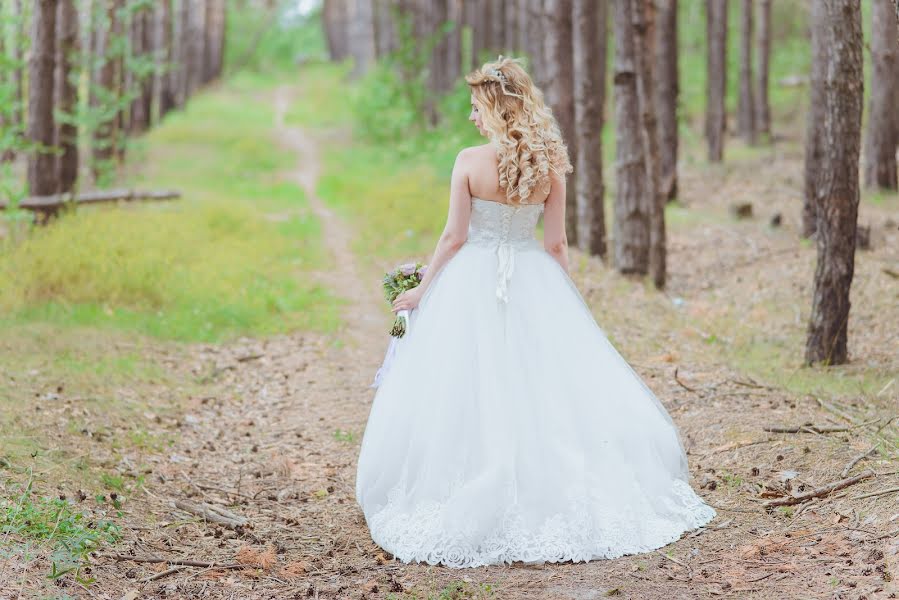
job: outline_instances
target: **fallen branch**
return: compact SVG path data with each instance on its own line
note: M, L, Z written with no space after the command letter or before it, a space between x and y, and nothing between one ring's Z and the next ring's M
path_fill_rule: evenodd
M871 447L871 448L855 457L848 463L846 465L841 472L841 477L845 478L854 466L864 459L877 449L879 445L879 443Z
M891 493L899 492L899 487L891 487L893 488L888 488L852 497L851 500L855 500L860 499L882 495L886 494Z
M141 580L142 583L146 583L160 579L180 571L184 569L184 566L176 566L167 570L145 578Z
M677 383L687 391L695 393L696 391L695 389L688 386L681 381L678 377L678 371L679 367L676 367L674 371L674 378Z
M112 190L103 190L79 193L74 198L74 203L79 205L123 201L156 201L177 199L181 197L181 193L175 190L145 191L126 189L116 189ZM18 204L18 208L40 212L52 211L73 200L71 193L31 197L23 200ZM0 211L9 207L5 202L0 201Z
M850 486L875 476L874 471L868 470L848 479L843 479L809 491L804 493L768 501L762 503L765 508L798 504L814 498L825 496L833 492Z
M843 432L848 431L849 428L842 426L836 426L814 425L809 423L798 426L771 426L763 427L764 431L779 433L798 433L802 432L819 433L824 433Z
M151 556L147 557L132 556L116 554L102 554L101 556L107 558L111 558L118 561L128 561L140 563L163 563L175 566L226 569L244 568L248 566L241 563L220 563L181 559L169 559Z
M173 500L172 505L177 508L184 511L201 517L208 521L223 525L230 528L235 528L247 525L248 519L219 507L206 503L197 505L181 500Z

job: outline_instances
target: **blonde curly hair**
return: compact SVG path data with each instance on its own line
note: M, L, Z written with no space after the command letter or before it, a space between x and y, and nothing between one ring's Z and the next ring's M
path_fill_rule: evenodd
M543 94L525 70L520 59L500 56L496 61L488 62L465 77L481 117L483 126L498 149L499 184L511 203L525 203L540 184L548 194L550 186L549 174L551 170L563 178L573 170L559 127L550 108L545 103Z

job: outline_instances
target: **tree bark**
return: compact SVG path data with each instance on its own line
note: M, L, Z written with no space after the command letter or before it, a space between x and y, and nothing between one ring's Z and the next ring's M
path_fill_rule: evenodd
M57 78L56 82L57 106L59 112L68 117L74 117L77 110L77 82L79 39L77 7L74 0L59 0L59 7L57 29L57 37L59 44L57 51ZM78 177L79 160L77 139L79 130L72 119L68 118L63 122L58 124L56 142L61 151L58 161L58 192L65 193L71 191Z
M741 21L741 40L738 109L738 129L741 136L751 145L756 143L755 111L753 93L752 47L753 39L753 0L742 0Z
M823 132L825 80L827 65L827 49L822 38L823 34L814 24L824 21L824 16L820 13L824 6L819 2L811 2L811 51L812 57L811 64L809 105L807 113L804 165L804 187L801 226L801 235L806 238L810 237L816 232L817 220L818 186L822 171L822 163L825 150L822 139Z
M150 82L147 75L136 71L132 76L131 87L128 92L136 94L131 103L129 115L129 124L128 129L130 134L138 134L146 130L149 124L151 107ZM151 51L151 45L149 36L150 24L147 18L150 13L149 7L143 7L132 12L131 33L131 56L138 60L146 60Z
M771 134L769 90L770 49L771 45L771 0L759 0L759 14L757 34L757 53L758 61L756 75L755 103L756 111L755 125L758 132L767 136Z
M173 20L172 0L163 0L158 5L160 24L160 40L157 50L157 77L159 92L159 119L165 118L163 117L176 107L176 73L174 64L176 39Z
M558 123L564 140L568 147L571 163L577 164L578 150L575 137L574 106L574 80L572 30L572 0L546 0L545 8L550 19L546 39L548 76L549 82L545 91L548 102ZM572 178L566 187L566 230L568 242L572 246L578 246L577 231L578 227L577 194L576 178Z
M516 55L520 50L518 43L519 41L519 29L520 25L519 20L521 13L518 5L520 0L505 0L505 8L504 13L505 19L505 23L504 27L505 31L505 47L504 54L512 56Z
M23 48L24 43L28 38L25 8L22 0L15 0L17 20L14 30L13 49L13 58L16 64L15 71L15 96L17 103L14 124L20 132L25 130L27 121L27 105L25 94L25 67L23 67L25 52Z
M602 167L602 131L604 123L603 107L605 99L607 30L608 26L607 4L603 2L598 3L593 0L573 0L573 49L575 120L577 124L575 134L577 153L574 177L576 183L578 232L577 237L580 248L605 260L607 255L606 244L604 203L604 187Z
M859 158L864 78L863 73L861 10L857 0L818 0L820 7L812 26L820 32L827 56L824 99L823 142L826 149L822 162L817 219L817 263L815 275L812 310L809 324L805 358L807 363L844 364L848 359L847 329L850 306L850 289L853 276L859 194L858 162Z
M614 67L614 89L616 136L616 187L614 231L615 253L615 269L624 274L645 274L649 272L650 224L651 203L647 191L646 165L638 91L638 78L636 58L636 38L634 34L632 17L636 8L636 0L616 0L613 5L615 50Z
M679 139L677 111L679 91L678 58L677 17L678 0L654 0L657 8L655 67L655 107L658 117L660 176L660 192L665 199L672 200L677 197L677 168Z
M706 134L708 146L708 157L710 162L720 162L723 158L724 137L726 132L726 117L725 102L727 77L726 73L727 57L727 0L706 0L707 38L708 42L707 63L707 95L706 118Z
M871 86L864 158L864 187L891 190L897 190L897 170L896 151L899 140L896 113L899 108L899 41L893 23L894 9L889 0L873 0L872 12L871 49L872 63Z
M546 87L546 55L544 43L545 29L543 25L545 16L544 0L525 0L527 13L525 24L527 43L526 51L529 59L530 73L535 84L542 89Z
M55 133L55 121L53 112L56 53L56 22L59 0L34 0L32 19L32 49L29 64L29 102L28 137L36 147L29 152L27 164L27 175L30 195L46 195L56 193L58 186L56 160L53 150Z
M489 49L490 51L491 59L495 59L499 53L503 53L506 46L505 16L506 8L506 0L488 0L488 4L490 13L489 22L491 28Z
M448 9L447 20L452 23L453 29L448 34L446 44L446 61L447 91L452 90L462 74L462 16L463 4L462 0L449 0L448 5Z
M348 24L349 28L348 35L350 42L350 53L353 59L353 66L352 77L358 78L368 71L375 55L374 18L372 0L349 0Z
M655 108L654 78L655 46L655 7L654 0L637 0L634 5L635 9L632 19L635 40L635 61L637 76L637 87L641 116L641 136L643 141L647 183L645 191L650 213L650 272L655 286L659 289L664 288L666 280L666 257L664 211L665 199L660 193L660 169L658 127Z

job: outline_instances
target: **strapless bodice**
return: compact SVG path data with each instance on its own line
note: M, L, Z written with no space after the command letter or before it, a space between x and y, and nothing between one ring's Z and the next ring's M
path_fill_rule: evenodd
M474 243L490 244L509 243L518 245L536 240L535 236L536 226L543 208L543 203L516 205L508 204L472 197L472 206L468 237L468 241Z
M508 204L472 197L472 206L467 243L482 246L495 247L498 260L497 284L496 295L501 302L508 302L508 285L513 272L515 251L523 249L542 249L542 244L535 236L536 226L544 207L543 203L516 205Z

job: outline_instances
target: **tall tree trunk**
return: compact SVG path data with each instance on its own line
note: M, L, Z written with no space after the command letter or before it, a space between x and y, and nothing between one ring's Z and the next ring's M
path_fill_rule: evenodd
M665 199L672 200L677 197L678 126L677 111L679 91L677 19L678 0L654 0L657 8L655 68L655 107L658 117L660 176L660 192Z
M504 38L505 44L504 54L512 56L516 55L521 50L518 46L519 38L519 20L521 13L518 5L520 0L505 0L505 22L504 26L505 32Z
M572 25L572 0L546 0L546 10L550 18L548 30L546 34L547 62L549 81L546 90L548 102L559 125L563 138L568 146L571 164L577 164L578 149L575 136ZM577 191L576 179L572 178L566 188L566 228L568 243L573 246L579 246L577 235L578 226Z
M176 105L176 88L175 81L176 73L174 63L176 38L174 31L172 0L162 0L158 5L160 24L160 39L157 49L157 80L159 100L159 120L163 119Z
M57 50L57 78L56 82L57 106L59 112L68 117L74 117L77 107L78 92L77 87L78 54L79 46L78 13L74 0L59 0L57 35L59 46ZM78 147L78 130L75 122L68 118L59 124L56 139L61 152L58 158L58 170L59 192L66 193L72 190L77 179L79 162Z
M575 132L575 144L578 149L574 174L577 199L577 222L579 227L577 238L580 248L605 260L607 254L606 243L604 203L604 188L602 166L602 132L604 119L603 110L605 97L607 32L608 26L607 4L603 2L597 3L592 0L573 0L573 53L575 121L578 125Z
M650 215L652 208L647 191L646 162L639 100L636 49L637 41L633 26L633 18L637 0L616 0L613 5L615 50L614 67L614 89L616 136L616 187L614 231L615 251L615 267L620 273L645 275L649 271L650 249Z
M341 61L348 55L346 42L347 38L346 21L345 17L347 0L324 0L322 11L322 19L324 26L326 39L329 51L329 56L332 61Z
M817 220L817 263L814 282L813 303L809 324L805 358L807 363L843 364L848 361L847 329L850 306L850 289L854 270L859 192L858 164L859 158L864 79L863 70L861 8L856 0L818 0L821 6L812 25L821 33L828 60L826 72L824 99L823 139L826 150L822 163Z
M397 5L396 0L375 0L374 5L375 44L376 54L378 58L384 57L397 48L397 30L393 18L393 13Z
M13 125L17 127L18 132L26 129L28 105L25 94L25 68L24 64L26 55L24 45L28 41L26 11L23 0L15 0L17 20L14 28L13 51L13 59L16 65L15 70L15 96L17 103Z
M897 170L896 151L899 140L896 113L899 109L899 39L893 26L894 12L889 0L873 0L872 14L871 49L872 61L871 88L864 157L864 187L897 190Z
M205 46L206 12L205 7L207 0L190 0L190 35L187 47L188 53L187 60L188 70L187 68L188 78L187 87L188 97L191 97L202 87L205 63Z
M752 47L753 39L753 0L742 0L741 21L741 36L738 111L737 119L739 134L751 145L756 143L755 111L753 93Z
M56 54L56 22L59 0L34 0L34 8L32 16L32 49L29 64L29 101L28 138L36 146L28 155L27 172L29 191L32 195L47 195L56 193L58 189L56 159L53 151L55 132L55 123L53 107Z
M489 22L491 26L489 50L491 54L491 58L495 59L497 55L503 52L506 45L505 16L506 8L506 0L488 0L490 15Z
M756 76L755 102L756 112L755 123L757 131L767 136L771 134L769 94L769 78L771 35L771 0L759 0L759 16L757 34L757 42L758 60Z
M819 2L811 2L811 52L812 58L811 63L809 104L807 115L804 160L804 186L801 225L801 236L807 238L815 234L817 226L817 212L819 193L818 187L822 174L824 155L826 149L822 140L825 96L825 80L828 58L824 40L824 33L813 24L824 22L823 5Z
M527 45L526 49L529 59L530 72L534 81L538 87L545 88L547 79L546 74L546 54L544 42L545 32L545 15L544 0L525 0L526 4L527 16L525 28L527 32Z
M132 77L132 88L128 91L137 95L131 102L129 117L129 125L128 129L131 134L137 134L146 130L149 124L151 107L149 94L150 90L148 77L141 72L137 72ZM132 58L140 60L146 60L151 50L151 45L149 39L149 32L150 24L147 18L150 13L149 7L142 7L132 14L131 30Z
M725 102L727 77L726 73L727 57L727 0L706 0L707 38L708 42L707 61L707 95L706 118L706 134L708 145L708 157L711 162L722 162L726 128L726 115Z
M446 46L446 60L447 91L451 90L462 75L462 16L463 4L462 0L449 0L447 18L453 25L453 29L448 34Z
M660 169L658 127L655 108L654 78L655 46L655 9L654 0L636 0L632 22L636 42L635 63L637 75L637 85L641 116L641 135L643 140L646 169L646 192L650 209L650 271L655 285L659 290L666 285L666 257L664 211L665 199L660 192Z

